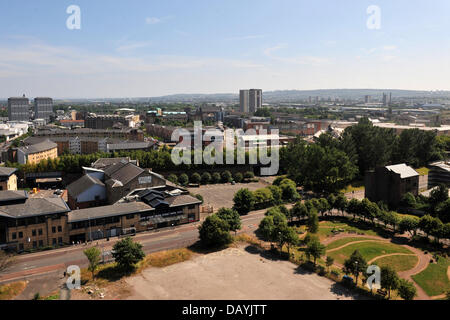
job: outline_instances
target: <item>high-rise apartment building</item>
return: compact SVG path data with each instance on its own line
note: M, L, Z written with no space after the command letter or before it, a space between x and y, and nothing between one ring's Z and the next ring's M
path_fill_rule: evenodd
M34 115L34 119L41 119L50 120L51 115L53 115L53 102L52 98L40 97L38 97L34 99L34 110L35 114Z
M29 99L25 97L25 95L22 96L24 97L13 97L8 99L8 117L10 121L29 121Z
M252 89L248 90L240 90L240 111L242 112L249 113L253 113L255 112L262 107L262 90L260 89Z

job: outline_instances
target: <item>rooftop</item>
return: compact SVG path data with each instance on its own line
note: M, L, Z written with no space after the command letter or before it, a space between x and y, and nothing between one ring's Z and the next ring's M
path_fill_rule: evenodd
M41 142L32 145L28 145L23 147L17 148L25 154L30 154L37 153L45 151L52 149L57 148L57 144L47 139Z
M142 202L131 202L127 203L118 203L113 205L97 207L71 211L68 215L68 221L69 223L88 220L91 219L101 218L121 215L125 215L135 213L146 212L154 210L152 207Z
M90 175L83 175L81 178L75 181L66 187L71 196L76 198L77 196L81 194L92 186L94 185L98 185L103 187L106 185L98 179Z
M408 166L407 165L403 163L404 164L399 164L395 165L387 166L386 167L388 170L396 173L399 174L402 179L416 176L419 176L419 173L415 171L412 167Z
M13 173L17 171L17 169L16 168L4 167L0 167L0 176L7 177L11 176Z
M64 200L58 197L56 198L27 198L24 202L6 205L0 205L0 216L8 217L13 218L20 218L36 216L59 213L65 213L70 211Z
M5 191L0 191L0 202L12 201L17 200L24 200L28 198L28 195L26 191L22 190L3 190Z

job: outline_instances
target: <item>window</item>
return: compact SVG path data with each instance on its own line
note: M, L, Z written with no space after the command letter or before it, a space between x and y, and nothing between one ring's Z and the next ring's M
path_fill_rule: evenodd
M43 241L44 240L39 240L39 247L43 247L44 246Z
M190 205L189 204L188 209L195 209L195 205Z
M36 229L33 229L32 232L32 236L36 236Z
M24 246L23 243L20 243L19 246L19 251L23 251L24 250Z
M63 242L62 237L58 237L58 242L60 245L64 243Z
M38 234L39 236L43 235L43 230L41 229L38 230Z
M52 233L56 233L56 228L54 225L52 228Z
M23 238L23 232L19 232L19 238Z
M12 238L13 240L17 239L17 235L16 232L13 232L12 234Z
M57 241L57 239L55 238L52 239L52 244L55 245L56 245Z
M129 220L134 218L134 214L129 214L131 215L127 215L126 218L128 220Z
M62 232L62 226L58 226L58 232Z
M37 242L35 241L33 241L33 248L36 249L37 247Z

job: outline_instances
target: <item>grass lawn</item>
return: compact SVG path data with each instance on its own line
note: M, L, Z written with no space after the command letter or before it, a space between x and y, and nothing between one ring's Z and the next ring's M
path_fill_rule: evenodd
M363 182L355 182L349 185L345 188L341 190L340 191L340 192L345 193L349 193L355 191L361 191L365 189L364 184Z
M394 253L412 253L411 251L403 247L391 243L381 242L372 242L355 243L336 251L330 252L328 255L334 258L337 263L343 264L346 259L348 259L355 250L359 250L363 257L368 261L378 256Z
M414 170L416 171L421 175L419 176L423 176L428 175L429 171L429 169L425 167L422 167Z
M447 270L450 264L450 259L446 258L440 257L437 263L430 264L425 270L418 274L413 276L412 277L417 284L424 289L425 292L430 296L434 296L439 295L444 293L448 290L450 290L450 281L447 274Z
M319 224L319 228L318 235L322 238L332 235L333 228L339 229L343 229L346 233L354 233L362 235L383 236L383 234L378 232L374 230L372 225L355 222L349 221L347 222L349 223L341 222L326 221Z
M1 285L0 288L0 300L10 300L17 296L18 295L25 289L26 285L27 285L25 281L20 281L18 282L10 283L5 285Z
M350 238L345 238L337 240L331 243L326 246L326 249L329 250L336 248L337 248L351 242L369 240L373 240L373 239L361 237L348 237Z
M390 266L395 269L394 270L398 272L405 271L409 270L415 267L418 262L418 260L417 256L405 256L399 255L397 256L392 256L381 258L375 261L376 264L381 267L384 266Z

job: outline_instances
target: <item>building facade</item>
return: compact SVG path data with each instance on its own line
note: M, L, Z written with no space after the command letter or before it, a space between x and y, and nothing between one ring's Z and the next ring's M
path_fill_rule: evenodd
M17 162L21 164L36 164L43 160L48 159L55 159L58 157L58 153L57 144L48 140L44 141L36 144L23 146L17 149Z
M24 96L22 97L13 97L8 99L8 119L11 121L29 121L30 117L29 110L29 99Z
M38 97L34 99L34 119L44 119L48 122L53 114L53 100L52 98L42 97Z
M17 177L15 173L17 170L16 168L0 167L0 191L7 190L13 190L11 191L17 190Z

